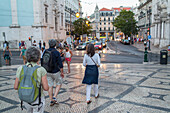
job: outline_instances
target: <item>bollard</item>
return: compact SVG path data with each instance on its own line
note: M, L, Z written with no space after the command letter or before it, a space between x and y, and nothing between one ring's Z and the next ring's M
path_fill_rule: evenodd
M148 57L147 47L145 47L144 56L144 62L148 62L148 58L147 55Z
M1 49L0 50L0 67L2 67L2 58L1 60L2 55L1 54L3 53Z

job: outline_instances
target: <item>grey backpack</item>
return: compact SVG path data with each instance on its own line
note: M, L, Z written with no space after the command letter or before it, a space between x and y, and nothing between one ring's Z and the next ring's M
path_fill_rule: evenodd
M31 65L33 64L29 64L27 67L25 64L25 67L24 65L21 71L19 83L18 94L21 101L21 109L22 107L22 101L26 102L30 104L34 102L37 98L38 96L39 98L39 104L37 104L38 106L41 102L41 86L42 85L38 86L37 73L37 69L41 66L34 66L34 67ZM28 67L30 65L32 66L32 67Z

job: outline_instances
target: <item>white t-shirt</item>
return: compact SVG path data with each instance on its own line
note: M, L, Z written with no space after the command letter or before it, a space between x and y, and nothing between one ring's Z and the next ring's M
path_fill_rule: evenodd
M84 55L84 59L83 59L83 66L86 66L86 65L95 65L95 63L97 64L100 65L100 57L99 57L99 54L97 53L94 54L94 56L92 57L92 59L87 54ZM94 62L93 61L94 60ZM94 62L96 62L94 63ZM92 59L93 59L93 60Z

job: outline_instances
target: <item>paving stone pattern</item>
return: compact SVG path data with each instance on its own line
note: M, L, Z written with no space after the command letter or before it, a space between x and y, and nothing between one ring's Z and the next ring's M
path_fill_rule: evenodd
M61 90L58 96L59 105L55 105L52 107L49 106L49 99L48 94L49 93L45 92L46 98L46 102L45 113L61 113L65 112L70 113L87 113L85 112L94 113L154 113L165 113L170 112L170 65L154 65L132 64L103 64L100 68L99 91L100 97L97 99L94 98L94 94L92 89L92 93L91 97L92 103L89 105L86 104L86 97L85 93L86 87L82 84L82 80L84 75L85 68L81 64L77 63L78 64L71 64L71 73L65 76L64 82L62 86ZM26 110L21 111L20 106L20 101L18 98L17 90L16 92L13 88L15 78L15 74L18 66L16 65L14 66L0 67L0 113L4 112L7 113L25 113ZM66 72L66 65L64 69Z

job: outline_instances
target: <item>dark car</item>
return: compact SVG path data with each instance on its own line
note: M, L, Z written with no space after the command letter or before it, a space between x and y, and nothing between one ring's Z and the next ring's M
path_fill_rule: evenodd
M76 49L79 50L85 50L86 48L87 43L86 45L86 43L82 43L78 45Z

